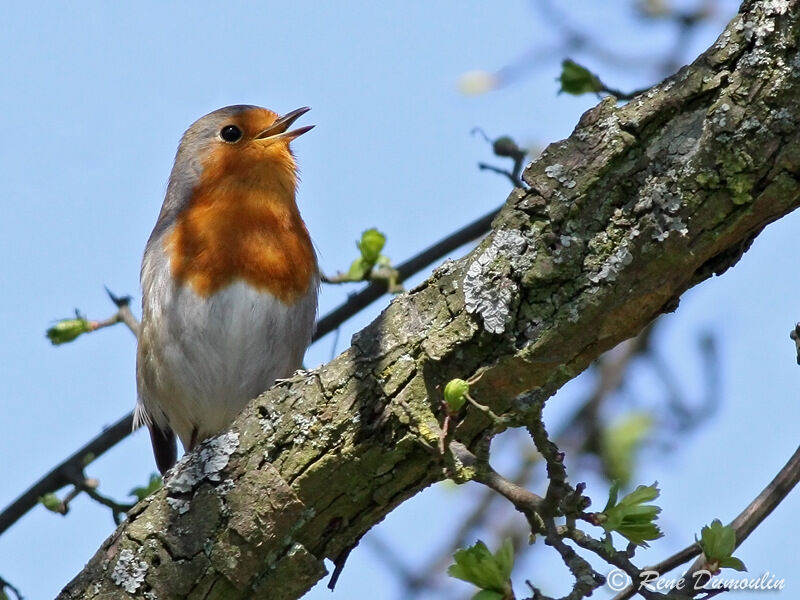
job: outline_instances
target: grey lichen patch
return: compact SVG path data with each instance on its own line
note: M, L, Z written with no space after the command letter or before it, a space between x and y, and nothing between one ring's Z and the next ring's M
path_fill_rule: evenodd
M111 574L112 581L128 593L135 593L143 583L148 569L148 565L145 561L139 560L132 550L125 548L120 553L116 564Z
M550 178L556 179L560 184L569 189L574 188L576 184L575 179L571 177L567 169L562 164L556 163L545 168L544 173Z
M788 10L790 6L789 0L767 0L763 3L763 7L765 14L770 15L780 15L785 14Z
M231 456L239 446L239 433L230 431L203 442L197 451L186 454L174 468L176 472L166 482L165 487L168 495L167 503L180 514L186 513L190 508L189 495L204 481L217 482L221 481L221 473L228 464Z
M602 132L602 143L608 146L614 153L618 153L622 152L636 142L635 137L630 133L623 130L621 126L619 115L617 111L613 111L607 116L599 120L597 124L598 129Z
M512 258L522 253L528 244L518 230L506 229L497 232L493 238L491 244L472 262L467 270L463 284L465 307L468 313L479 315L482 319L484 327L489 333L502 334L510 317L512 301L518 293L518 284L510 277L512 269Z
M189 511L191 505L190 501L186 498L176 498L168 497L166 500L169 506L179 514L184 514Z
M668 171L666 177L648 177L639 191L639 197L634 207L634 214L643 216L645 220L653 230L652 237L655 241L662 242L674 231L682 236L688 235L688 228L680 213L685 203L683 198L677 189L675 181L677 174L673 171ZM635 228L631 232L631 237L637 237L641 232Z
M684 163L692 159L699 148L705 117L705 110L701 108L676 116L673 120L651 143L646 150L647 157L651 160L675 160L679 157Z
M625 240L616 250L602 265L598 271L589 276L589 280L596 284L602 281L613 282L624 268L633 262L633 255L629 249L627 240Z
M317 420L313 415L309 416L298 413L290 415L294 426L295 435L293 441L296 444L304 444L312 433L315 428Z

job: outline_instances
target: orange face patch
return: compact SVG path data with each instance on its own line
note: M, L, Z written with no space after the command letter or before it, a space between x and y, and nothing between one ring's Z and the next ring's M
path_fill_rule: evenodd
M289 305L307 293L317 267L311 240L295 203L296 175L294 161L285 141L270 142L248 139L274 122L274 113L251 115L254 111L248 111L236 118L246 137L237 145L218 144L204 162L203 175L194 190L188 206L178 216L173 230L165 239L165 249L169 257L172 276L179 282L190 285L197 294L206 297L240 279Z

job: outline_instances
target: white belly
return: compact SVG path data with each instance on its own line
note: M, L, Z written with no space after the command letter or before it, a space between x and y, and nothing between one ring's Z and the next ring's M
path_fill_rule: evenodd
M171 283L155 281L145 298L138 363L139 401L156 424L169 424L187 448L196 427L198 441L227 428L247 402L271 386L277 378L288 377L301 366L304 352L311 339L316 313L317 295L316 282L311 284L308 294L289 307L268 293L259 291L239 281L207 298L198 297L189 286L177 287Z

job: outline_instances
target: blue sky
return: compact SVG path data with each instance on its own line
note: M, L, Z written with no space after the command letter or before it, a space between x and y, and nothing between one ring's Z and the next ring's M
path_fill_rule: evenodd
M6 3L0 29L2 108L0 251L5 255L0 310L4 317L0 386L4 415L0 422L0 456L5 457L0 498L2 507L56 463L133 407L135 340L122 326L94 334L64 348L52 348L42 334L51 321L79 309L93 319L113 313L102 286L139 300L138 273L142 249L155 220L180 135L192 121L211 110L233 103L255 103L283 112L308 104L313 109L302 121L318 126L294 144L303 175L299 202L327 273L346 268L355 256L354 241L365 228L377 226L388 235L387 254L398 262L499 204L510 191L506 180L475 168L478 161L496 162L484 142L468 133L477 125L493 136L511 133L521 144L544 144L567 136L594 99L556 96L558 32L526 2L488 3L447 1L432 3L319 2L269 3L84 3L54 4ZM800 317L800 288L793 259L800 252L795 215L768 229L734 270L691 291L658 331L659 346L686 389L698 391L702 382L693 341L699 328L713 331L722 342L723 404L714 421L639 472L637 481L662 483L668 540L655 544L646 560L653 562L685 544L714 516L729 521L767 482L797 446L799 370L787 332ZM0 573L31 599L52 597L82 566L113 528L107 510L81 496L65 519L37 508L0 538ZM398 551L412 564L422 564L467 507L460 495L440 486L420 494L375 529L382 540L397 540ZM671 40L667 30L632 21L628 1L599 2L572 2L570 24L587 27L606 43L633 56L654 54ZM800 583L791 579L796 562L786 551L800 501L795 493L737 553L755 574L768 570L786 578L789 591ZM154 469L146 434L138 432L90 467L103 492L122 498ZM367 545L354 552L333 595L318 586L308 598L328 598L397 597L399 592ZM466 70L500 68L534 47L540 60L527 77L499 91L475 97L460 95L455 82ZM609 85L632 88L650 83L654 74L634 62L624 68L602 67ZM516 579L544 577L558 591L558 578L546 573L553 563L543 558L520 566ZM726 19L721 16L692 39L687 57L711 43ZM343 326L337 350L386 303L381 302ZM327 361L334 350L331 335L308 351L308 366ZM321 314L340 303L353 286L322 290ZM638 394L650 394L652 382L643 370L631 385ZM575 382L559 396L565 403L587 383ZM593 495L601 506L606 488L594 481ZM561 412L556 400L547 411L556 420ZM430 520L441 521L443 530L429 528Z

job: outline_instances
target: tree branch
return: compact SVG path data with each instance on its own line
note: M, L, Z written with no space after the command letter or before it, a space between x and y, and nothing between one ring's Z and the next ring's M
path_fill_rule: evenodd
M492 220L498 215L500 209L495 209L442 239L396 267L399 276L397 282L402 282L462 246L484 235L489 231ZM386 293L387 285L383 282L372 282L361 290L348 297L347 301L317 321L314 337L314 341L318 340L340 326L340 325Z
M59 597L64 598L162 597L297 598L324 574L324 558L338 559L351 550L363 534L403 501L447 474L436 447L441 420L441 390L451 378L482 374L471 392L500 416L524 418L531 401L542 402L608 348L637 333L658 314L673 309L684 290L737 262L754 237L767 225L798 206L800 170L800 78L795 76L798 0L783 3L749 1L716 44L691 65L626 107L607 99L584 115L570 138L552 145L524 173L530 189L512 191L489 236L465 258L442 265L425 283L396 298L376 320L356 336L350 349L319 369L295 376L252 401L229 430L183 458L163 488L139 504ZM496 426L484 413L468 406L453 438L471 451Z
M738 548L755 528L766 518L800 481L800 446L794 454L768 485L731 523L736 533L736 547ZM664 575L677 567L700 555L702 551L698 543L694 543L651 567L645 567L644 571L649 571ZM634 585L630 585L615 596L613 600L627 600L637 594ZM690 581L693 573L704 567L704 560L700 559L683 575L683 581Z
M133 413L131 411L68 458L54 467L0 513L0 535L36 505L44 494L56 491L70 483L64 474L81 468L86 455L90 453L97 457L104 453L131 433ZM489 230L492 219L499 213L498 209L492 211L445 237L406 261L397 267L400 282L407 279L453 251L485 234ZM373 282L351 296L342 304L319 320L316 327L313 341L317 341L386 293L386 284L382 282ZM107 293L119 310L110 318L100 324L97 328L122 322L138 337L139 323L129 309L129 297L118 297L106 288Z
M81 472L87 456L91 455L96 457L102 454L112 447L132 431L132 412L128 414L111 426L103 430L101 434L86 444L51 470L0 513L0 535L39 502L39 498L46 494L58 490L71 483L77 478L81 478Z

